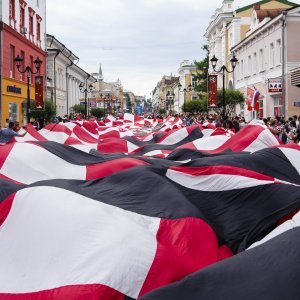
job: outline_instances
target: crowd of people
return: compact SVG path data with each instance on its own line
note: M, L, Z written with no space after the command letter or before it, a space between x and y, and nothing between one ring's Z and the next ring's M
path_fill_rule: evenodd
M275 137L284 144L291 143L300 143L300 116L293 115L293 117L289 117L287 120L283 117L278 116L271 118L271 117L255 120L253 122L266 125ZM200 124L204 126L209 126L210 123L216 128L221 127L234 133L236 133L248 124L243 116L235 116L234 118L222 117L221 115L204 113L196 114L177 114L172 116L179 117L186 126ZM0 129L0 145L8 143L15 137L23 137L27 132L26 127L22 126L25 130L21 135L19 132L21 128L19 122L13 122L6 118L5 128ZM62 117L55 117L52 122L55 123L77 121L86 119L84 115L80 114L73 114L71 115ZM37 120L32 120L31 124L38 130L42 129L46 123L42 118ZM164 115L149 114L144 116L147 119L153 119L164 120L168 115ZM96 118L90 115L89 120L96 120ZM100 121L104 121L108 116L104 116ZM122 116L114 116L118 118Z

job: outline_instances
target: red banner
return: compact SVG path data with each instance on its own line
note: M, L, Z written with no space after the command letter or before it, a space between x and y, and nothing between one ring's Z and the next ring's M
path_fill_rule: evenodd
M217 75L209 75L208 78L208 88L209 92L208 105L209 107L213 108L217 107Z
M89 98L89 107L92 108L96 108L97 106L97 99L95 98Z
M36 108L39 109L44 109L44 86L43 81L44 83L43 76L36 76L35 79L35 94Z

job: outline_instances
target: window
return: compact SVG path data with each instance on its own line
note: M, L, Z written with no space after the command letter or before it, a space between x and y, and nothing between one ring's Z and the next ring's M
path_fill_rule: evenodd
M253 74L256 74L257 72L257 55L256 51L253 55Z
M33 71L33 63L34 65L33 60L33 56L30 55L30 67ZM33 83L33 76L31 73L30 82L31 83Z
M33 35L33 16L29 16L29 34L32 35Z
M235 72L236 76L236 79L238 82L239 78L239 70L240 68L239 61L236 66L236 72L235 70L236 74Z
M10 0L9 3L9 17L10 19L15 20L15 0Z
M25 68L25 52L23 51L20 52L20 57L23 59L21 67L22 72ZM24 74L20 73L20 80L23 80L23 75Z
M280 39L276 41L276 64L279 65L282 63L282 50L281 41Z
M20 32L21 30L21 29L25 27L25 11L24 7L20 5Z
M264 71L264 54L263 49L260 49L259 52L259 69L260 73L262 71Z
M9 103L9 116L8 116L10 120L14 122L18 121L18 109L17 111L18 106L17 103Z
M259 118L263 118L264 117L263 112L263 99L261 100L259 100Z
M251 76L252 74L252 58L250 54L248 57L248 75Z
M40 23L37 19L37 29L36 36L38 37L36 37L38 42L39 40L40 42Z
M271 43L270 46L270 68L273 68L275 65L275 54L274 43Z
M32 42L35 40L33 40L34 34L34 18L33 18L35 14L35 11L30 7L28 8L29 18L29 37Z
M36 42L37 46L41 47L41 24L42 18L38 15L36 15Z
M9 0L9 25L14 28L16 28L15 11L15 0Z
M273 97L274 101L274 116L282 116L283 114L283 102L282 95L278 95Z
M15 76L15 66L14 62L15 54L15 47L12 45L10 45L10 72L9 76L10 78L14 78Z
M193 75L191 81L192 79L192 86L195 88L197 85L197 77L196 79Z
M241 79L244 78L244 62L245 61L241 60L241 68L240 73Z

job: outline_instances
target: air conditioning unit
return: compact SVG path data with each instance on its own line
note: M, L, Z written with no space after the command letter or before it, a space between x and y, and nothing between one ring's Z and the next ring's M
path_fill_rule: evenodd
M22 32L20 33L24 35L27 34L27 27L22 27L20 31Z

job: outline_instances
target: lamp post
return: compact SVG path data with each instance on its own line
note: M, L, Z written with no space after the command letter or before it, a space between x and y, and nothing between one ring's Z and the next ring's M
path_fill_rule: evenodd
M34 62L34 64L36 69L35 73L33 70L30 66L26 66L25 69L22 70L21 68L23 63L23 58L18 55L14 60L15 63L19 72L23 74L26 73L27 73L27 106L26 110L27 118L27 124L31 123L30 122L30 112L31 114L30 105L30 81L31 75L37 74L40 70L42 62L37 56L37 58Z
M182 88L182 84L179 83L178 86L179 91L184 93L184 112L186 112L186 94L187 92L191 92L193 89L192 85L190 83L186 88L180 89Z
M86 120L88 116L88 111L87 98L87 94L92 92L93 88L93 85L91 84L86 88L85 89L85 85L84 83L80 83L79 86L80 92L83 93L84 93L85 101L85 108Z
M210 60L214 71L217 73L222 73L222 82L223 86L222 93L222 116L223 120L225 119L226 115L226 110L225 91L225 73L233 73L235 68L238 61L238 58L237 60L234 54L231 60L230 59L232 70L228 70L226 66L225 65L221 66L219 70L216 70L216 68L218 60L214 55L212 59Z

